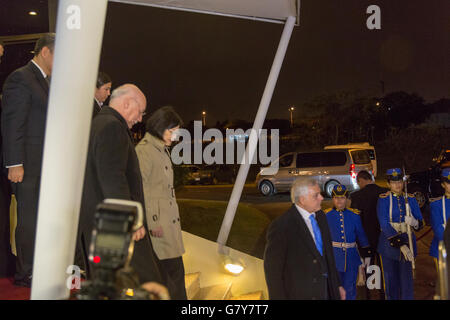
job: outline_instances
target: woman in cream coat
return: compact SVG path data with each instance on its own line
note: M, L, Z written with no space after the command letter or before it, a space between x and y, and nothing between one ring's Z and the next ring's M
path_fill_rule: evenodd
M147 222L154 250L159 260L164 279L169 290L172 299L180 300L187 299L184 278L185 274L182 256L185 251L182 238L179 213L173 186L173 173L172 164L168 148L171 144L174 132L183 124L181 119L171 106L167 106L159 109L153 113L146 123L146 134L136 147L143 183Z

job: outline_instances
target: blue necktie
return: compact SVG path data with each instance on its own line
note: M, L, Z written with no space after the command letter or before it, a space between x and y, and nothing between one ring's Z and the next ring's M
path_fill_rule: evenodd
M317 248L321 255L323 255L323 251L322 250L323 244L321 234L317 221L312 213L309 218L311 222L315 239L315 243Z

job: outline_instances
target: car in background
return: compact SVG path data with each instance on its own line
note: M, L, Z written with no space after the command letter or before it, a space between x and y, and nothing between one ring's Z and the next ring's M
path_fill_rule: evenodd
M204 168L199 165L182 165L181 168L186 171L184 179L185 183L190 184L204 184L211 183L211 182L213 178L213 170L207 169Z
M269 196L279 192L284 192L289 191L296 178L303 176L310 176L317 180L322 191L326 196L331 197L333 188L338 184L345 185L349 192L359 189L356 179L357 174L362 170L366 170L371 173L373 169L371 160L367 151L363 149L348 149L334 149L315 152L292 152L282 155L278 160L278 172L273 175L264 174L272 167L262 168L256 179L256 184L261 193L265 196Z
M206 169L212 172L212 175L210 181L209 179L210 184L226 183L233 184L235 181L239 167L240 166L228 164L213 164L211 165L206 165L205 168Z
M408 183L407 187L408 193L412 193L415 197L421 209L422 209L429 203L429 199L442 196L444 194L444 190L441 184L441 175L442 169L450 167L450 149L444 149L440 152L439 156L433 159L433 164L426 171L416 172L409 175Z
M377 161L375 147L366 142L363 143L351 143L343 145L332 145L326 146L325 145L324 150L337 149L353 149L357 148L366 150L368 153L372 162L373 170L372 174L375 178L377 175Z
M185 175L185 183L190 184L209 184L230 183L234 183L237 172L238 167L234 165L218 164L214 164L210 165L182 165L181 167L188 172Z

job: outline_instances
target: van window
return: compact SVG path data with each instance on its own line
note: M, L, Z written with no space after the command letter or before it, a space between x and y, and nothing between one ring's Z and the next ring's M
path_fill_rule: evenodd
M371 162L370 159L369 155L366 150L353 150L352 152L351 150L351 155L355 164L368 164Z
M347 160L347 158L345 152L325 152L321 153L321 165L325 167L338 166L342 166L346 164Z
M322 166L321 165L320 156L321 153L301 153L297 154L296 164L297 168L318 167Z
M282 156L279 160L279 166L282 167L288 167L292 164L293 158L293 154L287 154L289 155Z
M366 150L368 153L371 160L375 160L375 153L373 149L366 149Z

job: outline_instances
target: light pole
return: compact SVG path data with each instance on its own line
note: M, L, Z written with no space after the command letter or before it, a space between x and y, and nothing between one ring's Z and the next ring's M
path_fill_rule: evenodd
M293 127L293 112L295 108L293 107L291 107L288 109L290 113L290 125L292 129Z
M206 113L204 110L202 113L202 118L203 126L206 127Z

